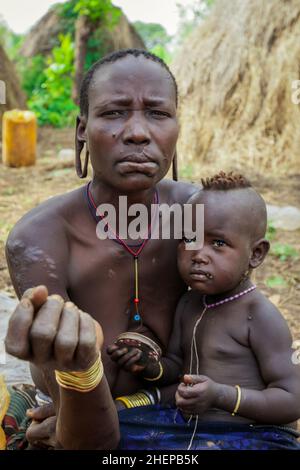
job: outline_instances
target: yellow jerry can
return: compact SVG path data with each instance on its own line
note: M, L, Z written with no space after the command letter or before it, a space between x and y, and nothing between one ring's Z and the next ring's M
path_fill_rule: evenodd
M5 450L6 448L6 437L3 429L1 426L4 417L6 413L9 406L10 400L10 396L5 383L4 378L1 374L0 377L0 450Z
M3 124L2 128L3 136L3 163L8 166L15 167L34 165L36 161L36 152L37 130L36 116L33 112L14 109L14 110L4 112L3 117Z

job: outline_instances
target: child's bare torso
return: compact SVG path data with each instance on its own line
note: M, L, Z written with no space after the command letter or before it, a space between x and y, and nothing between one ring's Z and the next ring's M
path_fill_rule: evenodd
M196 292L191 292L189 300L184 310L181 323L182 327L181 344L184 360L183 372L199 375L205 375L216 382L234 386L239 385L243 388L261 390L265 388L256 359L251 349L250 330L250 323L255 321L255 308L246 296L237 302L233 301L214 308L207 308L196 330L196 340L199 363L198 371L197 368L195 350L193 356L193 367L190 371L191 345L194 325L201 314L203 310L202 300L200 294ZM233 415L228 412L216 409L211 409L199 418L204 420L252 422L248 419ZM264 297L257 291L255 306L260 299L263 303Z

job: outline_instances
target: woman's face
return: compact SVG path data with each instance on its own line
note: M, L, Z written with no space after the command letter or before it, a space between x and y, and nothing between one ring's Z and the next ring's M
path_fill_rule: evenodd
M111 64L106 64L96 71L89 89L89 111L87 119L82 118L78 130L77 137L87 142L95 177L120 191L132 191L148 189L152 187L166 175L174 156L176 143L178 136L178 126L176 114L176 101L175 88L172 80L167 72L161 65L141 56L135 57L129 55Z

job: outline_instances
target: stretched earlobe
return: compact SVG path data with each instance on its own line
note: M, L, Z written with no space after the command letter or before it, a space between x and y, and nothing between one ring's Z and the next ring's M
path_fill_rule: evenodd
M263 261L267 254L270 248L270 244L268 240L264 239L261 239L256 242L255 243L252 249L252 253L251 257L249 261L249 266L252 270L253 269L257 268Z
M85 141L78 138L78 129L81 122L79 116L77 116L76 120L76 124L75 145L75 162L76 172L79 178L85 178L87 175L89 156L89 151L86 147L86 152L83 170L82 168L81 157L81 153L83 148L86 143Z
M172 163L172 177L174 181L178 181L178 171L177 152L175 149L175 152Z

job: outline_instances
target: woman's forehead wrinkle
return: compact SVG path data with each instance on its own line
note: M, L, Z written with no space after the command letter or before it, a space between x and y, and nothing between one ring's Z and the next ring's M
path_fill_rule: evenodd
M167 89L167 94L157 82L154 87L152 83L144 83L141 87L137 87L132 84L124 85L124 81L123 84L115 88L111 83L107 86L101 87L97 86L90 90L90 94L91 108L94 109L99 106L103 107L112 105L123 106L153 106L151 107L166 106L170 107L174 104L175 108L174 96Z
M96 72L90 85L89 95L94 98L101 95L106 97L118 95L131 95L136 97L139 92L148 98L153 97L172 101L176 101L176 96L174 86L171 79L167 73L160 65L154 64L142 64L146 66L130 71L124 67L119 68L119 63L118 63L103 66Z

